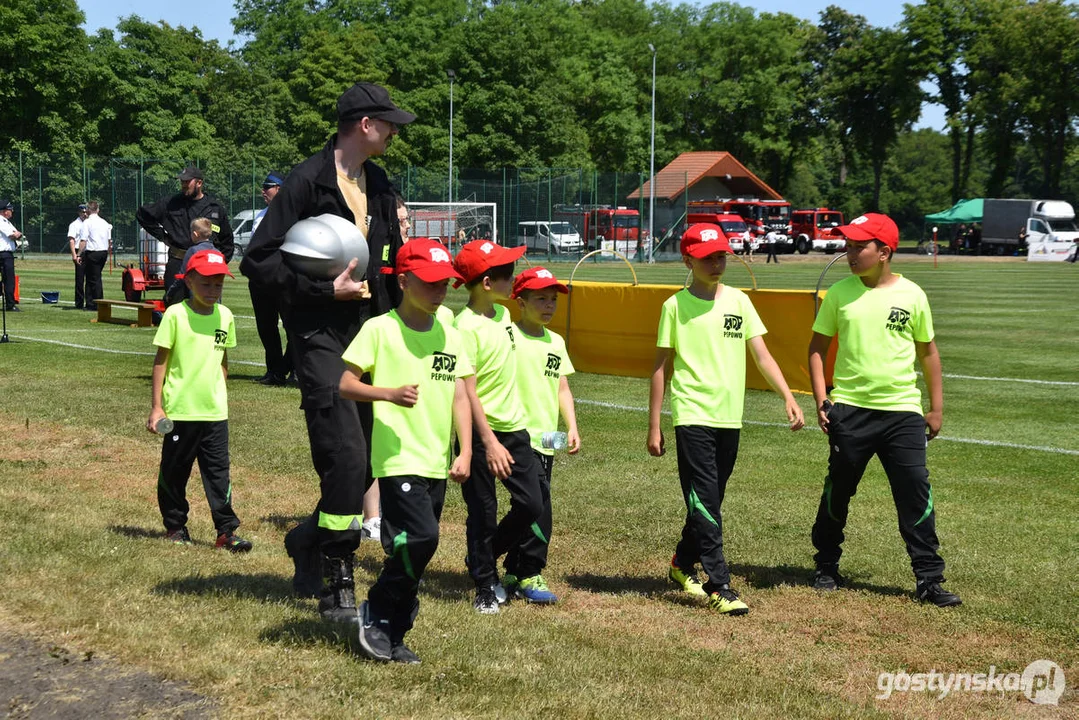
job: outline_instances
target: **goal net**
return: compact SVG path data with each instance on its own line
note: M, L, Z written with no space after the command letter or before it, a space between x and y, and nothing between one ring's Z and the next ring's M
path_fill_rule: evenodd
M413 202L408 204L412 217L411 236L436 238L449 246L453 243L457 243L462 231L466 242L478 239L488 239L498 242L497 225L497 205L492 203L458 202L451 203Z

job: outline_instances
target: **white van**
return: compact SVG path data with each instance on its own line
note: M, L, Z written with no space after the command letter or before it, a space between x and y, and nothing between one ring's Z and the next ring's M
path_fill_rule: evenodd
M253 230L253 224L254 218L260 211L248 210L244 210L239 212L232 218L231 223L234 238L235 254L237 258L242 257L250 241Z
M549 249L552 254L579 253L584 248L580 235L569 222L557 221L532 221L518 223L517 244L527 246L528 251L545 252Z

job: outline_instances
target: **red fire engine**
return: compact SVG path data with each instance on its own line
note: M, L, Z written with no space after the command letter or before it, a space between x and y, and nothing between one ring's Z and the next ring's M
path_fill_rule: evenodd
M578 231L587 250L599 249L603 240L615 241L615 249L628 255L637 252L640 233L640 215L637 210L624 207L612 207L608 205L557 205L554 210L555 219L569 222Z
M845 239L841 236L833 234L832 230L845 222L841 212L823 208L796 210L791 214L792 228L792 233L797 251L802 254L807 254L811 249L826 252L837 252L845 248Z

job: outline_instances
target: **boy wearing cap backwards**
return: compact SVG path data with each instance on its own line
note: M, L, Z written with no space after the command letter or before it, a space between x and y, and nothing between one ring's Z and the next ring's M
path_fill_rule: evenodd
M382 508L381 541L387 556L381 573L361 607L360 647L364 655L373 660L417 664L420 660L404 643L405 634L412 628L419 606L417 592L420 579L438 544L439 522L445 498L447 475L459 484L468 478L471 459L471 410L463 379L473 373L459 333L434 317L446 295L449 278L460 279L445 248L438 242L418 238L404 245L396 255L397 279L403 296L399 307L365 323L342 357L348 366L341 378L340 394L347 399L373 403L372 472L379 480ZM450 466L451 431L455 424L460 445L459 455ZM370 372L370 383L361 379Z
M467 354L475 366L475 377L465 381L472 410L473 436L471 477L461 488L467 507L466 536L467 551L466 564L477 589L473 607L480 614L495 614L507 599L497 573L497 559L519 543L542 514L543 506L538 469L531 445L517 381L514 328L508 310L496 301L508 301L512 288L514 263L525 252L525 246L509 249L485 240L465 243L453 261L469 292L469 300L453 323L462 334ZM500 523L497 516L496 477L509 491L511 508Z
M829 468L812 533L816 567L814 588L830 592L845 583L838 570L849 503L871 457L876 453L887 475L898 515L900 529L917 579L916 599L942 607L962 604L959 596L942 589L944 562L938 553L932 495L926 464L926 443L940 432L943 404L941 367L928 300L919 286L890 270L891 259L900 238L895 222L883 214L868 213L835 230L847 239L846 255L853 275L834 284L828 291L813 326L814 333L809 350L809 368L820 428L829 436ZM827 394L824 367L832 336L839 336L831 400ZM916 357L920 362L930 398L930 411L924 415L913 365Z
M190 293L189 299L166 309L154 340L158 348L152 371L152 406L146 425L149 432L155 432L158 422L168 416L175 426L164 438L158 481L158 500L168 540L176 544L193 544L186 526L189 509L185 491L193 463L197 458L217 535L216 547L235 553L250 551L253 544L234 534L240 523L232 508L232 491L229 474L227 379L227 349L236 345L234 320L231 311L219 303L225 275L231 277L225 257L214 248L196 253L189 261L182 278Z
M570 454L576 454L580 447L573 397L566 377L575 372L562 337L546 328L553 318L559 293L565 294L569 291L545 268L533 267L520 274L515 280L510 298L517 299L521 312L515 335L519 394L530 399L524 406L531 447L538 465L543 511L526 535L507 554L503 582L507 591L531 603L554 604L558 598L549 589L541 573L546 566L553 522L550 492L554 450L543 445L543 434L557 429L560 409L567 428L567 449Z
M668 299L662 307L658 329L657 352L650 390L648 452L657 457L665 453L660 417L666 382L669 376L679 475L687 512L682 534L671 560L668 578L692 596L708 600L709 607L723 614L745 615L750 609L730 587L730 575L723 551L721 504L737 457L745 391L745 358L747 345L760 372L783 400L792 432L804 426L803 414L762 338L766 330L746 294L721 282L731 248L722 231L713 224L696 224L688 228L681 240L682 259L693 275L691 284ZM709 580L701 585L694 567L699 560Z

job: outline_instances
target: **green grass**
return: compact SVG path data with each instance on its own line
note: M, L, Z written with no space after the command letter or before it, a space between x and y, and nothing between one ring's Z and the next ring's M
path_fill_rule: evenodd
M964 607L945 612L911 603L912 579L883 472L873 462L852 505L843 565L854 589L821 597L805 586L812 566L809 535L828 455L821 433L748 423L724 506L725 537L735 585L752 609L747 618L723 618L681 601L662 582L683 514L673 451L658 460L646 456L646 414L593 403L645 408L648 388L643 380L586 375L572 377L584 443L580 457L558 456L554 473L555 530L547 578L563 602L543 609L516 604L494 619L473 614L464 566L464 507L456 488L449 488L442 543L421 590L422 610L410 643L425 661L417 668L376 666L358 659L348 640L321 627L313 602L290 597L291 565L281 546L284 531L312 507L318 495L296 390L249 383L263 371L253 319L237 318L240 346L230 354L231 445L236 508L256 549L244 558L213 551L211 526L198 478L188 485L196 547L181 549L163 543L154 492L160 441L146 432L153 330L89 324L90 314L38 303L39 291L58 288L70 300L71 263L35 257L20 263L24 312L8 317L12 343L0 346L0 526L4 533L0 565L0 622L174 678L213 698L224 716L523 717L997 717L1005 715L1074 716L1079 699L1076 550L1079 545L1079 386L946 378L944 438L931 444L929 459L949 587L964 596ZM1076 267L1008 261L940 261L902 257L896 268L925 288L932 303L945 374L1075 383L1079 340L1073 313L1079 301ZM881 671L1017 672L1041 657L1063 666L1070 686L1058 709L1030 707L1020 695L956 693L941 701L924 692L874 700ZM776 266L753 265L760 287L812 288L827 258L811 256ZM783 409L774 394L749 391L745 418L756 423L779 423ZM634 266L642 282L682 283L686 270L675 265ZM244 279L227 280L224 302L239 316L252 315ZM623 281L630 275L623 264L584 264L576 278ZM366 545L359 552L358 584L365 589L377 574L380 550ZM1056 448L1073 454L964 443L959 439ZM746 270L732 266L728 282L748 286ZM106 296L120 298L118 272L106 280ZM846 275L844 265L830 270L826 285ZM555 264L556 273L566 278L573 266Z

